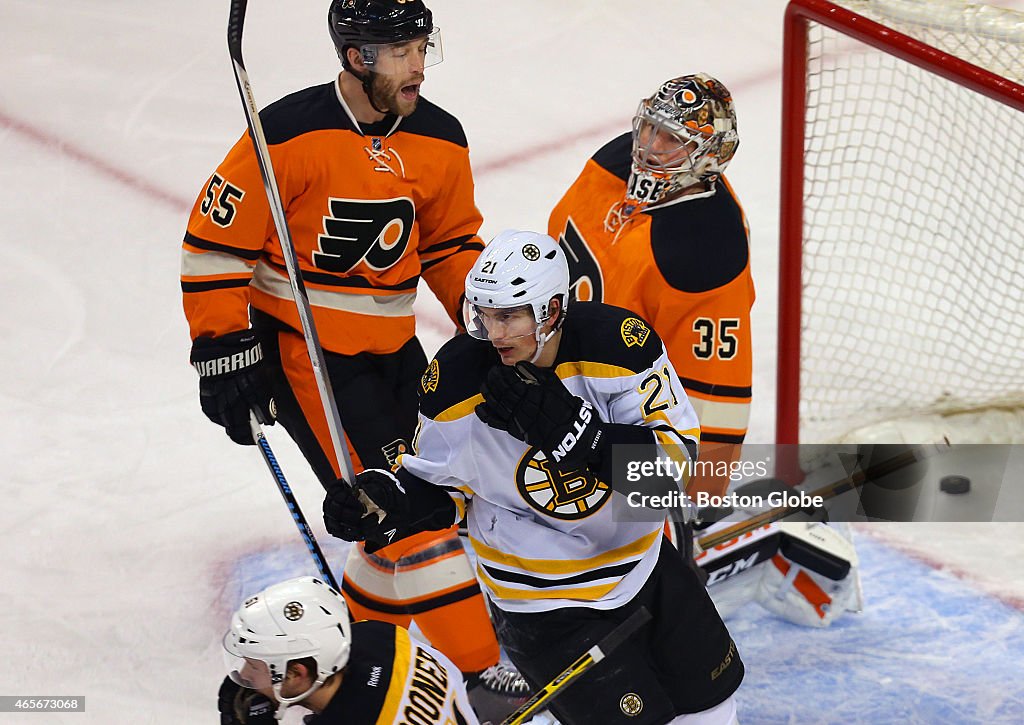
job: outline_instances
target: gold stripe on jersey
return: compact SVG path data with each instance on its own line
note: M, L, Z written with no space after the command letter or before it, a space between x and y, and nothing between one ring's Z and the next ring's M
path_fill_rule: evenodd
M411 646L408 631L400 627L395 627L395 653L389 686L377 721L379 725L391 724L398 721L398 712L404 698L410 663Z
M592 378L608 378L631 377L637 373L627 368L611 364L585 361L572 361L559 364L554 371L562 380L575 376L581 376Z
M507 587L498 584L483 571L482 567L478 566L477 571L479 577L493 593L504 599L518 600L568 599L596 601L605 597L619 584L618 580L603 585L535 590Z
M467 511L467 505L465 495L471 495L470 491L464 487L459 487L459 490L467 493L461 494L453 492L449 492L449 495L456 507L455 521L458 522L462 521L466 517Z
M627 368L610 364L578 361L561 363L555 370L556 374L561 380L576 376L582 376L592 378L616 378L633 376L635 373ZM450 422L474 413L476 406L484 402L483 394L478 394L451 406L440 413L433 419L437 422Z
M623 562L628 559L641 556L647 552L659 534L660 528L630 543L589 558L569 560L526 558L511 555L489 546L478 540L471 537L470 542L479 559L508 567L513 567L533 574L544 575L575 574L587 572L600 567Z
M484 402L483 394L477 394L468 399L449 407L436 416L434 420L438 422L450 422L464 417L473 414L477 405Z
M306 282L306 293L311 306L331 309L365 315L384 317L404 317L412 315L416 293L383 294L379 292L361 294L319 289ZM261 262L256 265L252 285L256 290L283 300L294 300L289 280L271 269L267 264Z

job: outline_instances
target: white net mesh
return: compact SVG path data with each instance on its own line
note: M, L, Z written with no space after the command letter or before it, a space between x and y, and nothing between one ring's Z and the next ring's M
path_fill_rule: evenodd
M1024 392L1024 113L811 21L807 86L801 346L800 438L802 442L833 440L849 430L891 418L1023 404ZM856 0L835 3L930 45L1018 82L1024 69L1024 14L963 2L912 2L905 0Z

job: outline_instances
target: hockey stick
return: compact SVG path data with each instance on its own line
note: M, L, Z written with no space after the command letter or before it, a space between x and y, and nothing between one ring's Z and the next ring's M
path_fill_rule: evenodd
M247 0L231 0L227 37L235 77L272 215L282 250L291 287L313 371L326 417L337 462L342 476L349 485L354 481L354 472L332 387L325 372L326 364L312 315L309 302L273 168L258 111L243 61L241 45Z
M603 659L630 637L652 618L646 607L641 607L582 655L504 720L500 725L519 725L545 705L588 670Z
M858 467L852 474L807 493L809 497L820 497L825 501L861 487L870 481L887 475L948 449L949 445L948 443L913 447L893 457L872 466L865 471ZM697 545L704 551L750 532L769 523L778 521L803 510L800 506L783 505L769 510L720 531L697 540Z
M275 480L282 496L318 570L326 583L336 591L341 591L320 548L278 463L276 458L254 413L250 411L250 420L253 436L269 469Z

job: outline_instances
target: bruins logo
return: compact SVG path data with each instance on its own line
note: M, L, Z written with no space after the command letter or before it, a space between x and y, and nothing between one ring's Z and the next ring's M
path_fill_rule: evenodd
M433 359L430 363L423 375L421 379L421 386L424 393L436 392L439 380L439 366L437 360Z
M301 603L296 601L292 601L285 605L283 611L284 617L290 621L296 621L302 618L304 614L304 609Z
M634 693L628 693L623 695L619 702L620 710L626 715L630 717L636 717L643 709L643 702L641 697Z
M532 244L526 244L522 249L523 256L529 261L535 261L539 259L541 255L540 248L531 243Z
M523 499L534 509L545 515L564 520L583 519L598 511L611 497L611 487L587 471L561 473L539 448L530 447L519 463L516 470L516 486Z
M622 322L620 330L622 338L627 347L638 346L643 346L650 335L651 329L641 320L631 316Z

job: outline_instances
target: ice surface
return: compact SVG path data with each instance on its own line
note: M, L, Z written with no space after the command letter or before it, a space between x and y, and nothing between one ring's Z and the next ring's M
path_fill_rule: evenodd
M219 636L243 592L280 577L314 572L258 452L235 446L199 412L177 277L179 245L189 208L200 187L245 125L224 42L228 2L143 3L106 0L4 0L0 5L0 178L2 185L0 371L3 575L0 579L3 694L86 696L85 714L0 716L0 723L195 723L212 721L221 667ZM672 75L706 69L729 85L737 104L742 144L729 174L750 218L758 299L753 316L756 369L750 441L769 442L773 436L781 0L657 0L636 4L574 0L503 3L434 0L430 3L444 32L445 63L428 71L424 94L461 118L470 141L486 236L508 226L545 228L548 211L594 149L627 125L637 100ZM750 673L743 697L743 722L809 722L803 709L813 700L819 721L889 720L904 714L921 722L1017 721L1006 714L1020 711L1021 611L1005 604L1024 597L1022 529L973 526L965 533L895 529L890 540L930 561L956 562L958 581L877 544L866 545L868 613L830 632L797 631L752 612L735 625ZM259 105L299 88L331 79L338 64L324 28L327 0L276 3L250 2L244 43L247 65ZM268 433L283 468L318 533L319 487L282 431ZM426 294L421 301L423 341L432 352L450 329ZM331 559L338 574L345 559L338 552Z

